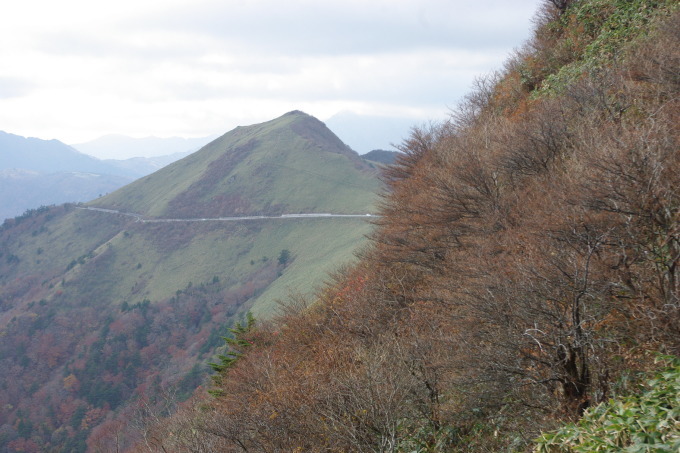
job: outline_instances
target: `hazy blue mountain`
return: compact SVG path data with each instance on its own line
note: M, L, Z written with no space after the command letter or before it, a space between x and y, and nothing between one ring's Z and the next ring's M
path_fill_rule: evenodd
M152 173L164 167L169 164L188 156L193 151L186 151L155 157L135 157L123 160L115 159L106 159L105 162L117 168L123 174L133 177L141 177Z
M57 140L44 140L36 138L28 138L0 131L0 170L13 169L22 169L47 173L52 173L65 171L70 172L83 172L105 174L117 174L116 168L100 160L82 153L72 147Z
M132 181L129 177L80 172L72 172L42 173L34 171L21 169L13 169L9 170L0 170L0 224L4 219L19 216L27 210L49 205L67 202L83 202L88 201L113 191Z
M36 138L28 138L0 131L0 223L5 219L19 215L30 209L35 209L42 205L58 204L68 202L85 202L113 191L140 177L145 176L191 153L188 149L161 156L102 160L84 153L58 140L44 140ZM173 140L166 149L173 150L179 146L180 140ZM147 142L154 152L158 151L158 144ZM184 146L194 145L194 141L182 142Z

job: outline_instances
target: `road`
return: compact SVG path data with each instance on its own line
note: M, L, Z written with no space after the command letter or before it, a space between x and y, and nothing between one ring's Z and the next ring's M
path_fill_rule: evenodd
M271 219L330 218L373 218L379 216L368 213L366 214L342 214L320 213L308 213L284 214L277 216L251 216L229 217L205 218L166 218L162 219L156 218L146 218L140 214L109 209L90 207L84 207L80 206L76 209L100 212L131 217L135 218L136 222L145 223L161 223L184 222L201 222L224 221L241 221Z

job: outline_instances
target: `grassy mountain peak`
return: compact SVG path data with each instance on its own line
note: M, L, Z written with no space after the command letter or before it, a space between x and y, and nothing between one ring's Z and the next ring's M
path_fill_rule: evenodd
M375 176L357 154L345 145L318 119L299 111L293 111L268 122L237 128L225 134L191 155L92 203L93 206L136 212L147 216L181 218L250 215L273 215L288 212L328 212L359 213L368 212L371 203L358 194L377 189Z

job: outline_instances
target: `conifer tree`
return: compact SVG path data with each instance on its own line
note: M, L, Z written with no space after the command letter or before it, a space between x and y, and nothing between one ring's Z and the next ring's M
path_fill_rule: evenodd
M251 344L243 337L255 327L255 318L249 310L246 315L245 323L236 322L234 327L227 329L230 335L221 337L225 342L226 353L217 355L219 362L210 362L208 365L217 373L211 377L215 386L220 387L223 381L223 378L229 368L233 367L237 360L243 355L242 350ZM223 394L222 390L218 388L209 390L210 394L217 397Z

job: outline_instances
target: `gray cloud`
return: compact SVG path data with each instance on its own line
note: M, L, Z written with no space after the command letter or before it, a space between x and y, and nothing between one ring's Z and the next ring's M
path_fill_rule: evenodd
M246 50L285 55L317 55L366 54L402 51L423 48L451 49L460 48L483 50L504 48L511 42L516 42L526 34L525 18L534 11L538 0L528 0L513 2L490 0L470 6L470 2L456 1L430 0L386 3L374 2L351 3L343 2L262 2L234 2L212 1L197 8L181 8L170 10L153 18L146 18L130 27L154 27L211 37L222 41L231 51Z
M447 64L438 60L438 54L428 56L405 54L371 61L370 65L362 64L359 58L345 57L326 60L316 67L314 58L269 61L268 65L262 66L236 62L227 69L213 68L213 74L218 73L220 78L210 77L166 81L156 86L155 93L149 99L163 100L170 96L174 99L194 101L241 98L304 102L339 101L370 103L428 105L440 105L444 102L453 102L465 93L475 75L484 72L483 63L488 61L465 61L465 53L458 57L460 61ZM134 97L140 97L142 93L128 93ZM398 66L399 62L405 63L403 69ZM322 72L317 76L314 71L318 69Z
M71 128L73 136L87 136L87 129L132 134L204 134L211 126L264 120L284 108L319 109L317 115L331 115L340 109L409 116L437 115L466 93L474 76L498 67L506 54L529 34L529 20L540 0L481 0L474 2L459 0L294 0L182 0L136 8L132 1L110 7L117 14L89 13L69 23L56 17L48 26L13 30L21 38L4 52L13 71L0 75L0 98L18 97L33 91L39 95L39 108L33 103L38 96L17 99L11 115L0 111L0 119L10 127L29 129L49 128L52 135ZM19 73L25 78L10 78Z
M196 56L196 49L190 46L179 46L168 43L161 44L155 43L135 44L125 41L122 36L110 35L96 35L88 33L69 30L64 31L45 33L39 36L37 47L41 50L52 55L71 56L78 56L92 58L119 58L145 60L168 60L180 58L192 58Z
M526 19L531 16L539 0L525 0L514 2L488 0L471 6L470 2L445 0L413 0L389 2L325 2L237 1L207 0L167 9L163 12L129 19L115 25L116 33L100 34L74 30L47 33L41 36L39 45L42 50L53 55L74 56L93 58L118 58L143 67L169 61L208 67L216 64L200 60L204 56L217 54L232 56L234 61L215 69L247 73L292 74L299 69L298 59L306 57L333 57L351 55L374 55L433 50L452 51L456 49L485 53L507 51L509 43L518 43L527 33ZM174 37L165 40L159 37ZM154 35L155 39L144 39Z

